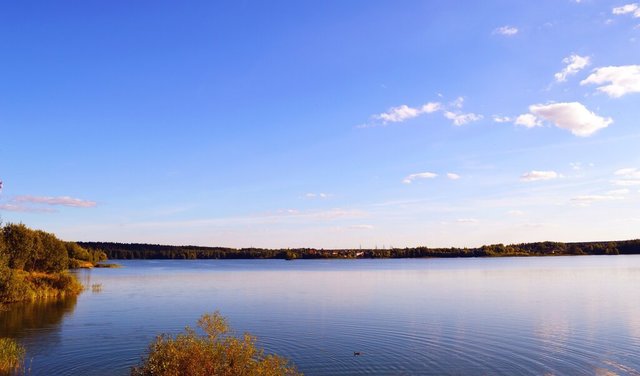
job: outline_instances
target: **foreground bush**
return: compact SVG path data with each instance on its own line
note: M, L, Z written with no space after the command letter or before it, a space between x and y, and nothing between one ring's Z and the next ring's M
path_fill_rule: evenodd
M198 326L205 332L204 336L199 335L192 329L187 327L184 332L174 337L167 335L161 335L150 345L148 355L139 366L132 368L131 376L209 376L213 375L226 376L237 376L262 375L266 376L287 375L302 375L285 359L275 355L264 355L264 351L256 347L256 338L246 333L240 338L229 335L230 330L226 321L218 312L203 315L198 322Z
M4 338L0 338L0 374L4 374L19 373L24 361L25 352L24 348L12 339Z

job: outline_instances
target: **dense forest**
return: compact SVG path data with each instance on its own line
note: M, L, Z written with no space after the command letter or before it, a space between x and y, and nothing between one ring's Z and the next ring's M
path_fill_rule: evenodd
M150 244L99 242L77 242L80 246L90 249L98 249L102 251L111 259L293 259L346 258L409 258L432 257L479 257L524 256L577 255L595 255L640 254L640 240L589 242L566 243L556 242L540 242L505 245L501 244L487 245L477 248L430 248L426 247L406 248L372 249L322 249L306 248L290 249L234 248L191 246L177 246Z
M59 296L78 293L82 288L79 282L72 276L66 273L67 269L84 265L91 265L106 259L106 254L99 250L85 248L73 242L69 242L58 239L55 235L39 230L33 230L22 224L7 224L0 227L0 304L51 296Z

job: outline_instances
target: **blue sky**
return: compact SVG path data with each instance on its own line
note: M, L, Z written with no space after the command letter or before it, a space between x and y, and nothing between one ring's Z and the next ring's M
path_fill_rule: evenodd
M638 238L640 233L640 4L627 1L557 0L457 2L439 1L203 2L6 2L0 5L0 170L0 214L5 222L18 222L49 231L65 239L245 247L345 247L464 246L546 240L577 241Z

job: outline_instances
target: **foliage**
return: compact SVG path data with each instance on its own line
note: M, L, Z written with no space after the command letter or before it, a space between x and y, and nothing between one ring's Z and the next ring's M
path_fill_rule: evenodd
M246 333L240 338L230 335L230 330L226 320L218 313L203 315L198 322L198 326L204 331L204 336L198 335L195 330L187 327L184 332L174 337L165 334L158 336L154 342L150 345L147 357L143 359L141 364L131 370L132 376L175 376L179 375L200 376L218 375L223 376L262 375L266 376L287 375L299 375L295 368L285 359L275 355L265 355L263 350L256 347L256 338Z
M71 266L76 266L84 262L102 261L107 258L104 252L86 249L74 243L62 241L52 234L39 230L33 230L22 224L7 224L0 227L0 304L49 297L58 297L77 294L82 290L82 286L75 277L65 272Z
M0 374L5 374L18 373L22 367L25 355L25 349L13 339L5 338L0 338Z
M81 246L90 249L102 249L110 259L292 259L357 258L409 258L432 257L493 257L516 256L586 255L640 254L640 240L570 243L550 242L527 243L506 245L502 244L487 245L476 248L431 248L425 247L369 249L334 249L330 250L306 248L292 249L278 249L244 248L240 249L217 247L187 246L175 246L151 244L137 244L98 242L79 242Z
M85 261L93 264L102 261L106 260L106 254L102 251L85 249L76 243L62 241L52 234L39 230L33 230L22 224L7 224L0 228L0 266L5 265L12 269L21 270L54 273L66 270L69 266L79 264L75 260Z
M8 262L9 267L13 269L24 269L27 264L35 254L35 239L34 232L22 224L8 224L2 229L6 250L9 257Z
M0 271L0 303L11 303L26 300L33 300L41 298L57 298L69 295L78 295L83 289L82 284L73 276L65 272L54 273L28 272L5 268Z

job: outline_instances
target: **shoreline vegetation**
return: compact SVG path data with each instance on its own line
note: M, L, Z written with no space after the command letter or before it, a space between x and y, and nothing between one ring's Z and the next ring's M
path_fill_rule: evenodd
M131 369L131 376L163 376L178 375L201 376L217 375L224 376L244 375L267 376L294 376L301 375L290 361L277 355L265 355L264 350L256 346L257 338L245 332L242 336L235 336L224 317L217 311L211 314L204 314L198 321L198 326L204 335L200 335L192 328L186 327L184 332L173 336L165 334L160 335L150 344L147 352L139 364Z
M477 248L436 248L422 247L400 248L350 249L327 249L307 248L285 249L208 247L200 246L179 246L137 243L93 242L77 242L80 246L90 249L95 249L104 252L109 259L284 259L288 260L303 259L407 258L419 258L506 257L588 255L640 254L640 239L635 240L586 242L574 242L566 243L549 241L506 245L502 244L485 245Z
M68 272L68 269L89 267L107 259L106 254L102 251L84 248L73 242L62 241L52 234L39 230L33 230L22 224L7 224L0 227L0 308L4 305L17 302L48 298L59 298L72 295L78 295L84 288L77 278Z
M0 338L0 374L4 375L17 374L22 374L25 367L23 363L25 358L25 348L14 340L9 338Z

